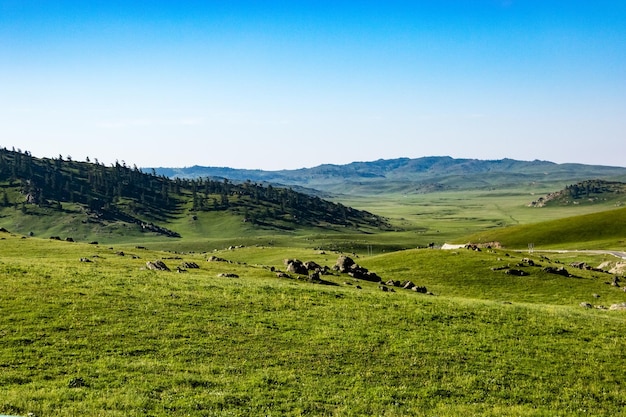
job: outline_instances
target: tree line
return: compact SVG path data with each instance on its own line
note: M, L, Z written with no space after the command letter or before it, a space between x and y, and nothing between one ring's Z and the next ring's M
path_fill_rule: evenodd
M19 203L56 208L65 202L81 204L93 212L118 211L149 215L170 213L176 210L185 209L192 212L228 210L241 215L252 223L279 220L302 224L314 224L327 223L343 225L359 225L384 226L385 220L372 214L286 188L249 182L235 183L226 179L197 178L193 179L170 178L159 176L154 172L144 172L135 165L131 167L117 161L108 167L97 160L80 162L60 155L56 158L36 158L28 151L0 148L0 182L19 188L19 195L9 196L5 187L2 199L4 206Z

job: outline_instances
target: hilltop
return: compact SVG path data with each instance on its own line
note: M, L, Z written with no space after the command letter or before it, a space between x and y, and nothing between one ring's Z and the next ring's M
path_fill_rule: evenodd
M614 201L618 206L623 204L624 197L626 197L626 183L613 181L595 180L589 180L569 185L559 191L547 194L547 195L531 202L528 206L535 207L543 207L553 205L567 205L590 204L601 202Z
M69 158L42 159L34 157L28 152L0 149L0 226L21 234L75 234L84 239L149 236L174 238L184 236L198 237L205 233L209 225L222 224L222 234L278 233L299 229L350 231L373 230L386 227L385 219L362 210L358 210L289 189L249 182L235 183L225 179L217 181L206 178L186 179L171 179L118 163L108 166L95 162L77 162Z
M456 159L446 156L432 156L414 159L404 158L366 162L355 162L344 165L325 164L316 167L291 170L270 171L196 166L185 168L155 168L155 173L173 178L197 178L201 177L226 178L237 181L257 181L316 189L327 193L361 195L396 193L425 193L434 191L506 188L535 183L553 187L561 187L565 184L594 178L618 181L626 179L626 168L578 164L558 164L547 161L520 161L511 159L491 160L465 159Z

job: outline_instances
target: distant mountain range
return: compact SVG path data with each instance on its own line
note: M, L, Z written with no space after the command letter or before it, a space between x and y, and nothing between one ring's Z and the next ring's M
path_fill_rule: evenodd
M510 159L492 160L464 159L456 159L446 156L434 156L414 159L404 158L366 162L355 162L344 165L326 164L311 168L273 171L238 169L222 167L154 168L157 174L172 178L181 178L190 179L204 177L216 179L225 178L235 181L249 181L294 187L332 194L349 194L362 195L386 193L421 193L448 190L510 188L524 184L537 183L560 188L566 184L592 179L602 179L618 181L626 181L626 168L568 163L560 164L547 161L522 161Z

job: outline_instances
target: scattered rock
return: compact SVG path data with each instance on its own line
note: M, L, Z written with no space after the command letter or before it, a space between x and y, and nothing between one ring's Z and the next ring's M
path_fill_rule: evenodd
M276 276L279 278L291 278L291 276L284 272L278 271L277 273L276 271Z
M82 257L84 258L80 258L80 262L84 262L87 263L93 262L88 258Z
M510 268L510 266L506 265L508 266L492 267L491 270L495 272L496 271L506 270Z
M51 235L50 240L54 240L61 241L61 238L58 236L52 236Z
M369 271L365 268L360 266L353 261L350 257L344 256L340 256L337 261L333 268L333 269L342 273L348 273L351 277L372 282L381 282L382 280L377 274Z
M320 265L313 261L308 261L303 263L304 267L309 271L318 271L316 272L322 271L323 268Z
M424 286L414 286L414 287L410 289L415 292L426 294L428 293L427 288Z
M221 273L216 276L223 278L238 278L240 277L236 274L232 273Z
M344 256L340 256L337 261L333 269L338 271L342 273L347 273L350 269L356 263L350 257Z
M147 262L146 265L149 270L166 271L171 271L163 261L158 260L154 262Z
M507 269L506 271L505 269L505 274L516 276L525 276L530 275L526 272L521 270L515 269Z
M185 262L180 265L180 268L189 269L198 269L200 268L198 264L194 262Z
M580 305L581 307L590 309L594 307L593 306L591 303L585 302L581 302Z
M563 267L553 267L549 266L543 268L542 271L553 274L561 275L562 276L569 277L571 276L567 270Z
M207 260L207 262L229 262L228 260L215 256L210 256Z
M88 244L94 245L98 245L98 241L93 241Z
M609 311L610 310L616 311L614 310L622 311L626 310L626 302L621 303L610 305Z
M308 270L304 263L296 259L285 259L284 262L287 268L287 272L294 274L303 275L308 275Z
M67 242L74 242L74 239L70 237L68 237L64 240Z
M319 272L315 272L310 275L309 274L308 280L311 282L319 283L322 281Z
M412 290L416 285L411 281L405 281L402 285L402 287L403 289Z

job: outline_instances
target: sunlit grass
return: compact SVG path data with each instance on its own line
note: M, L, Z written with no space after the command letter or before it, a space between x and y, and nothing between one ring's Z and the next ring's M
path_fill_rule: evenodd
M268 267L282 268L282 258L296 257L332 266L338 254L321 252L308 248L249 247L216 253L233 263L206 262L207 254L176 254L129 248L122 257L119 248L4 236L0 243L0 275L3 287L0 297L0 413L20 415L101 415L124 416L163 415L231 416L266 415L406 416L411 415L620 415L626 403L624 312L585 310L577 306L580 300L607 303L624 299L625 293L603 283L603 278L582 270L580 278L552 277L533 269L528 277L512 277L489 270L491 266L520 259L517 254L417 250L355 259L386 279L410 279L438 294L433 296L398 289L393 293L380 291L377 284L354 281L347 276L324 277L334 285L320 285L298 280L277 278ZM172 269L184 261L198 262L200 269L182 273L145 271L145 261L163 258ZM236 273L241 278L217 278L223 272ZM80 257L89 257L93 262L80 262ZM600 302L590 296L597 292Z

